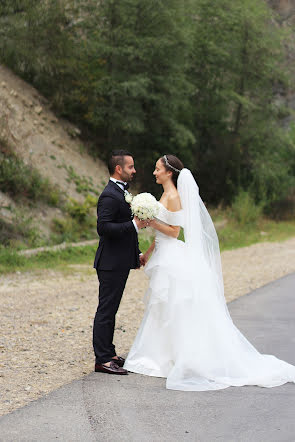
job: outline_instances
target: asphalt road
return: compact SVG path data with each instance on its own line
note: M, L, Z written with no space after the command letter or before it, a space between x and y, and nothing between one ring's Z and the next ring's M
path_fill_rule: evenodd
M223 390L208 392L185 392L165 390L165 380L132 374L121 377L97 373L93 373L88 376L63 387L41 399L0 419L0 442L31 441L84 441L187 441L210 442L216 441L233 442L280 442L295 442L295 384L289 384L271 389L255 387L233 387ZM229 306L232 317L235 323L260 352L274 355L295 365L295 274L291 274L232 302Z

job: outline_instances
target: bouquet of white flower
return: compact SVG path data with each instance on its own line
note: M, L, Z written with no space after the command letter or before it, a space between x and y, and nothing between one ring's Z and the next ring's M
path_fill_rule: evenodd
M159 209L157 201L154 196L149 193L141 193L133 197L131 204L131 208L133 215L137 217L141 220L153 219L157 214Z

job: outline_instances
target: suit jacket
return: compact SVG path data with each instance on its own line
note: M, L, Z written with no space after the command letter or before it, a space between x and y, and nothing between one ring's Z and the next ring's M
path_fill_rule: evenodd
M125 200L124 191L115 183L110 180L98 199L97 210L97 231L100 238L99 245L95 256L94 267L99 270L125 270L140 267L139 256L138 236L132 220L132 213L129 205Z

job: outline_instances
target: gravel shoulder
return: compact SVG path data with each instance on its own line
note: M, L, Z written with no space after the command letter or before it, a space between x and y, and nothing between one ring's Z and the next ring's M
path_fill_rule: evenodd
M62 386L91 372L93 368L94 361L91 342L92 336L92 323L97 304L98 284L96 274L90 266L71 266L63 272L50 270L0 276L0 306L1 312L0 335L0 414L6 414ZM222 260L226 298L228 302L272 281L295 271L295 238L279 243L261 243L232 251L222 252ZM135 336L144 311L143 296L148 284L147 278L142 270L133 270L130 274L117 317L115 339L118 354L126 355Z

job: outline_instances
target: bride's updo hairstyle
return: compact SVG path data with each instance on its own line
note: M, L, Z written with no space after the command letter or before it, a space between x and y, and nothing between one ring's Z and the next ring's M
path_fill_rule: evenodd
M161 161L166 170L167 171L171 171L172 173L172 180L176 188L177 188L177 180L180 172L184 167L183 163L175 156L171 154L168 154L161 157Z

